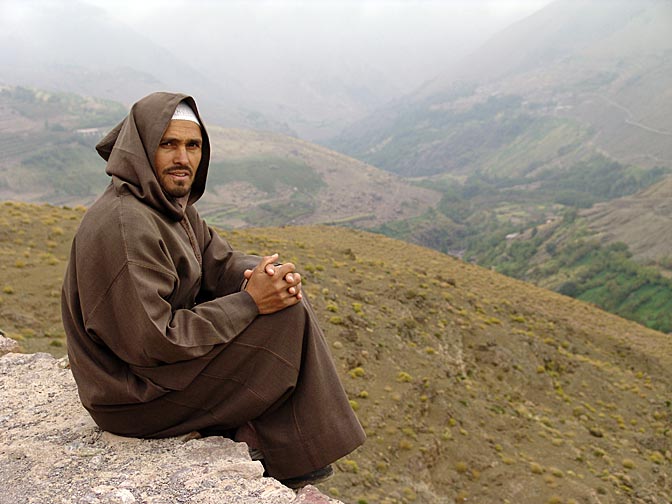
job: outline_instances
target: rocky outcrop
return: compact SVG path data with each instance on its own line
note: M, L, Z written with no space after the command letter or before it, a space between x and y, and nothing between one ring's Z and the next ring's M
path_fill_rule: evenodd
M187 503L204 504L224 503L325 504L339 502L328 498L311 486L296 493L271 478L263 478L263 465L250 459L246 445L219 436L201 439L173 438L158 440L144 440L120 437L102 431L95 425L78 400L76 386L65 361L55 359L47 354L24 354L8 353L0 358L0 503L112 503L127 504L138 503L161 504Z
M0 356L1 356L7 353L19 351L19 344L14 339L8 338L4 336L4 332L0 329Z

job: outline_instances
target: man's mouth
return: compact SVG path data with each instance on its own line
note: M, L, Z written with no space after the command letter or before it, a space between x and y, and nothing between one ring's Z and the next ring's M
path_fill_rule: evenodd
M191 176L191 170L185 169L173 169L167 171L166 174L171 177L177 180L182 180L189 179Z

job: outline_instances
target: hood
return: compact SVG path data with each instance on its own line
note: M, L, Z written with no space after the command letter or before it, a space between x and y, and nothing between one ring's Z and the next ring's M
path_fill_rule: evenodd
M175 198L165 193L160 185L154 169L154 154L178 104L182 101L188 103L200 121L203 140L201 161L197 170L187 204L195 203L204 194L210 155L210 146L209 139L193 97L179 93L157 92L143 98L133 105L127 117L103 138L96 147L97 152L107 161L106 173L112 177L112 182L117 189L125 188L140 200L176 220L181 220L184 215L184 210Z

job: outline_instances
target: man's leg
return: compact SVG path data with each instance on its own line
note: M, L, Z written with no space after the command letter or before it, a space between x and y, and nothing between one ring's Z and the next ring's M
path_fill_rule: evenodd
M351 408L336 372L326 343L309 304L304 302L273 314L259 316L244 332L223 348L217 348L205 357L210 362L185 390L171 392L156 400L120 413L135 426L142 426L143 432L132 432L124 434L146 437L166 437L209 428L233 429L251 421L256 432L269 474L279 479L296 477L321 468L352 451L364 442L365 435Z

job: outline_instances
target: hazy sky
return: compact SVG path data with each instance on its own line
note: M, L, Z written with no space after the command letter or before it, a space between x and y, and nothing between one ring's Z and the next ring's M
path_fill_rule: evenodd
M415 17L416 12L431 12L440 17L458 17L468 19L478 16L487 18L495 24L507 24L523 17L548 4L552 0L336 0L303 0L195 0L84 0L88 4L96 5L108 11L119 19L132 23L155 15L162 10L175 8L182 9L198 18L199 9L215 5L226 5L232 12L244 10L254 11L267 10L277 13L295 9L302 9L307 13L311 12L319 16L339 9L363 17L394 16L399 13Z
M157 0L0 0L0 40L4 34L6 57L17 65L30 66L32 48L43 56L42 61L62 65L111 65L113 72L126 67L158 77L167 87L192 88L204 82L207 94L217 96L228 105L258 111L281 122L289 117L299 135L330 135L339 128L400 97L412 93L428 81L445 74L493 35L549 4L552 0ZM65 75L54 75L54 82L79 90ZM125 88L112 88L111 94L120 100ZM125 82L130 96L134 82ZM20 41L21 46L12 51L11 44ZM28 76L39 71L23 68ZM97 55L113 52L107 60Z
M251 61L260 62L260 68L279 63L301 67L301 62L343 58L357 64L368 61L388 75L399 75L399 85L407 91L432 77L436 68L461 58L500 30L540 9L552 0L246 0L83 0L103 9L177 53L193 51L192 42L208 42L216 36L218 46L224 39L232 49L226 53L232 69Z

